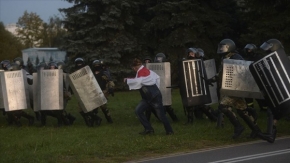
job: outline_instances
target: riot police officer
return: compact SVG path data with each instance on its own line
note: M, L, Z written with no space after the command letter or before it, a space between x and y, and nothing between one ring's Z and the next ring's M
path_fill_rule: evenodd
M37 71L33 68L33 66L30 61L28 64L27 62L28 66L24 66L24 63L22 58L20 57L16 57L18 58L13 59L13 62L17 64L18 64L21 69L25 70L28 84L31 85L33 84L33 78L32 74ZM39 112L37 111L33 112L35 113L36 120L38 120L39 121L41 117L40 116ZM30 97L30 103L31 109L34 109L33 102L33 97Z
M74 122L75 118L70 114L67 114L65 110L64 111L65 107L63 110L41 110L41 123L44 127L46 124L46 118L47 116L51 116L57 119L58 125L59 126L66 125L70 125ZM58 64L56 62L52 61L47 64L46 69L51 69L49 70L58 69ZM63 89L64 93L64 107L67 101L65 101L65 97L66 91L65 84Z
M245 100L242 98L236 97L232 97L223 95L222 97L221 95L220 102L218 108L223 114L227 117L234 127L234 133L232 137L234 139L239 137L244 130L244 128L235 114L231 109L236 108L238 114L246 123L250 128L252 130L252 134L254 135L258 135L262 132L261 131L257 125L256 122L252 116L248 114L247 107ZM243 60L242 56L237 53L236 52L236 46L234 42L230 39L222 39L218 46L217 53L221 56L221 60L226 59L230 59ZM221 81L223 73L222 69L222 65L221 64L218 74L214 77L210 79L209 78L209 83L218 81L219 80ZM221 84L222 82L220 82L219 86L221 89Z
M281 111L285 108L273 108L273 106L269 105L267 112L268 117L267 132L268 133L265 133L261 134L260 138L265 140L269 142L269 143L273 143L275 140L277 131L276 127L276 123L277 123L279 119L281 119L284 115L283 111ZM280 50L284 51L284 48L282 44L279 40L275 39L270 39L266 41L260 46L260 49L267 55L273 52ZM271 97L267 97L270 99L271 99ZM265 94L266 96L268 95L266 94Z
M33 125L34 123L34 117L30 115L22 110L17 110L13 111L10 111L6 112L8 117L8 124L13 124L14 122L17 126L21 126L22 125L20 121L20 118L23 117L27 119L28 119L28 123L29 125ZM4 69L7 71L14 71L21 70L21 69L18 64L14 63L9 63L7 62L2 65L4 65Z
M80 104L79 105L80 112L79 112L83 118L85 122L88 127L92 127L96 124L98 126L100 125L102 120L97 114L97 109L95 109L91 111L86 113L81 109ZM76 58L74 62L75 63L74 70L75 71L76 71L86 66L86 64L83 58Z
M92 64L92 67L93 73L98 83L106 98L108 99L108 96L112 93L114 86L114 84L112 80L111 81L110 73L107 73L105 69L104 70L103 61L101 60L94 60ZM102 111L105 116L106 119L108 123L113 123L109 110L107 107L107 104L105 104L99 107Z
M143 59L143 62L144 64L149 63L153 62L152 61L151 57L147 56Z
M217 118L213 111L211 107L206 105L200 105L196 106L192 106L186 107L187 118L188 118L186 125L187 124L192 124L194 117L199 118L203 118L203 114L205 114L211 121L216 122L217 120ZM204 53L204 51L200 48L188 48L187 51L187 59L201 59L203 60L205 56Z

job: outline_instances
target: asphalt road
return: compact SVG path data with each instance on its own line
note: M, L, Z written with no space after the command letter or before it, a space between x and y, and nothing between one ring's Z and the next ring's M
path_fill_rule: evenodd
M236 162L245 163L290 163L290 137L278 138L273 144L263 141L256 141L249 143L230 146L226 146L218 148L214 148L197 151L189 153L178 154L165 156L157 158L151 158L142 160L134 161L129 162L132 163L190 163L238 163Z

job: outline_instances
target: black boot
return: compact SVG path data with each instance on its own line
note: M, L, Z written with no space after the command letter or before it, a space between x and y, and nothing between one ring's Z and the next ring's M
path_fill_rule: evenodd
M244 128L239 121L235 115L227 108L221 108L223 109L218 108L224 113L225 116L229 118L229 121L233 124L234 128L234 133L232 137L234 139L238 138L244 130Z
M219 109L217 112L217 128L223 128L224 126L224 115Z
M113 122L108 109L106 107L102 107L104 108L101 108L102 112L104 113L105 117L107 120L107 122L112 123L113 123Z
M247 111L248 110L237 110L237 112L239 115L246 123L252 131L250 135L250 138L256 138L256 137L260 132L261 134L261 131L259 127L258 127L256 123L257 117L258 116L253 117L254 120L251 119ZM252 110L253 113L255 114L254 112L256 111ZM253 114L249 114L252 115L253 115Z
M165 109L166 111L169 115L173 121L178 121L178 119L175 113L174 112L173 108L170 106L165 106Z
M21 110L21 113L20 113L22 117L26 117L24 118L28 119L28 121L29 123L27 124L32 125L34 124L34 117L30 115L29 115L25 112Z
M91 116L90 118L86 112L85 114L82 110L80 113L83 118L85 122L88 127L92 127L93 126L93 122Z
M193 108L192 107L188 107L186 108L187 112L187 123L186 121L185 125L193 124L194 115Z
M213 113L212 108L209 106L204 106L202 109L203 113L211 120L209 121L216 122L217 122L217 118Z
M195 118L198 119L203 119L203 112L201 108L201 106L197 106L193 108L195 109L193 110Z
M41 125L44 126L46 125L46 111L42 111L40 112L41 116Z
M98 113L96 108L95 110L93 110L90 114L90 115L92 118L95 124L98 126L101 124L102 118L101 118L97 115Z
M259 133L258 136L260 138L264 140L265 140L270 143L274 143L274 142L276 138L277 131L276 126L273 126L272 132L273 131L271 134L267 133Z
M71 126L76 119L75 117L70 114L67 114L66 116L69 121L69 123Z

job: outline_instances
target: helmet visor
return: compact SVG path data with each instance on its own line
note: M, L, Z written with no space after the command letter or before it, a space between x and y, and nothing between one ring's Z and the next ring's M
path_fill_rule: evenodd
M204 57L204 52L203 51L199 51L198 53L199 57Z
M162 62L163 58L164 57L156 57L156 62Z
M218 46L217 53L224 53L229 52L229 46L225 44L219 44Z
M250 44L248 44L243 48L246 49L254 49L254 46Z
M273 46L273 44L272 43L264 42L260 47L262 50L266 51L270 50Z

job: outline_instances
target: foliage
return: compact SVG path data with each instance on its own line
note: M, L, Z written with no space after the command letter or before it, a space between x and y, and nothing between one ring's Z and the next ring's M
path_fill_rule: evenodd
M49 18L49 22L47 23L43 23L42 38L43 40L40 46L43 47L59 47L64 44L63 37L65 35L66 31L63 27L62 25L61 18L55 16Z
M70 2L74 2L75 6L65 9L60 9L60 11L64 13L66 17L63 21L64 26L67 30L67 34L64 38L66 42L62 48L67 51L68 55L73 59L79 57L84 57L89 65L94 59L102 59L110 69L113 76L119 80L126 74L130 73L128 64L132 57L138 56L138 51L140 51L140 46L138 41L132 33L130 26L134 24L132 15L136 12L138 6L135 2L128 0L89 0L91 1L83 0L68 1ZM139 29L135 29L135 31Z
M276 0L278 1L270 0L263 1L255 0L245 0L243 6L244 4L245 11L242 16L246 23L247 31L244 32L240 40L245 44L250 43L256 44L258 48L261 45L266 41L273 38L280 40L284 46L285 51L289 53L290 47L285 45L289 44L290 38L290 16L289 18L290 12L290 1L284 0Z
M235 30L232 24L237 22L235 15L237 6L234 0L220 1L203 1L179 0L161 1L151 0L147 1L143 0L136 2L125 0L114 1L100 0L80 0L67 2L74 2L75 6L65 9L60 9L65 15L66 19L63 21L68 33L65 38L66 44L61 48L65 49L72 58L81 57L86 58L89 63L91 58L104 59L106 63L110 65L112 73L120 80L125 75L129 73L128 68L128 62L134 57L138 57L142 59L146 56L152 57L160 51L168 55L168 60L172 62L173 67L177 67L178 56L182 56L188 47L195 46L205 49L207 55L210 57L214 54L216 47L216 42L220 41L226 34L227 38L231 36L238 37L233 34Z
M19 38L24 44L26 48L37 47L38 47L41 45L42 39L41 34L42 36L42 28L43 20L37 14L32 12L30 13L29 13L26 11L25 11L22 17L19 18L17 23L18 29L16 29L17 35Z
M109 97L108 107L113 120L112 124L107 123L103 113L99 110L99 115L103 120L101 126L87 127L79 113L77 101L73 98L68 104L67 111L77 118L72 126L55 127L57 120L51 117L47 117L47 125L39 128L40 122L37 120L33 126L27 126L28 122L26 118L21 118L22 127L17 127L13 125L7 125L6 117L0 115L0 144L2 155L0 158L0 162L17 162L28 163L32 162L43 163L55 162L62 163L76 163L80 162L85 163L93 162L116 163L142 159L149 157L157 157L171 154L175 154L194 151L232 144L255 141L260 139L252 139L246 138L252 131L247 127L239 139L233 140L231 136L233 132L233 127L226 118L224 128L216 128L216 124L211 122L207 119L195 119L193 125L183 125L187 118L184 114L178 89L174 89L172 93L173 107L180 122L173 122L169 119L172 125L175 135L166 136L163 125L152 114L151 122L156 134L148 136L143 136L138 134L143 128L134 113L134 109L139 101L140 96L138 91L116 92L114 97ZM282 118L278 124L278 137L290 135L289 122ZM262 130L266 131L267 112L259 112L258 123ZM30 110L25 110L32 115L35 114ZM266 146L270 143L264 142ZM245 127L247 125L241 121ZM216 109L215 104L212 108Z
M21 50L23 49L23 45L21 43L13 34L6 30L2 22L0 22L0 61L5 60L12 60L17 57L20 57L21 55Z

